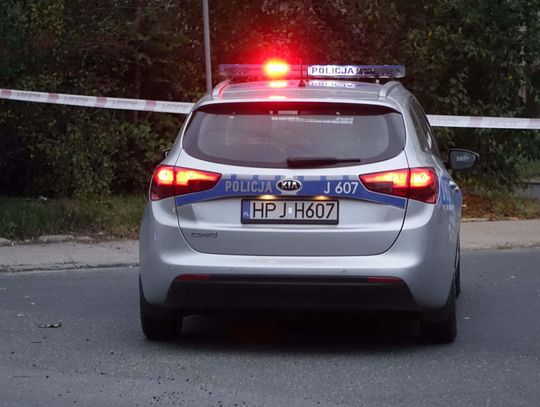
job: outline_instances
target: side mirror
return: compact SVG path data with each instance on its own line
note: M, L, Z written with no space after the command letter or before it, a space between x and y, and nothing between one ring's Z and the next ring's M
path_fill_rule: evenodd
M454 170L467 170L472 168L478 161L480 157L478 153L468 150L462 149L451 149L449 152L449 160L445 163L447 168Z

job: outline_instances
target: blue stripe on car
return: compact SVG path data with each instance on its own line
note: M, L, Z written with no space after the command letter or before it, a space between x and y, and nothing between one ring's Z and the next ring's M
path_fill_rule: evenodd
M453 191L451 190L450 183L450 178L443 176L441 178L439 192L439 199L441 204L447 206L453 207L454 206Z
M297 195L291 192L287 193L283 192L277 188L276 183L284 177L275 176L275 180L261 180L258 176L254 176L248 179L239 179L235 173L229 176L223 176L213 189L179 196L176 197L176 205L181 206L199 202L230 197L244 197L264 195L273 195L285 197L306 196L326 196L336 198L342 198L355 199L374 202L394 206L405 210L407 199L405 198L377 193L367 190L360 181L349 181L349 176L344 176L340 179L332 180L327 180L327 177L322 176L317 179L308 179L304 178L302 182L302 188ZM343 180L357 185L356 189L352 188L341 193L336 193L336 187L341 186L343 190ZM293 177L299 180L300 177Z

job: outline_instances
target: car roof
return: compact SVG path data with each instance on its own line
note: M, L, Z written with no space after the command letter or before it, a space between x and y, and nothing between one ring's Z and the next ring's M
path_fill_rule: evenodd
M383 84L334 80L311 80L305 80L305 87L299 87L299 80L283 80L244 82L234 83L230 81L223 81L215 87L211 94L206 95L195 107L196 108L202 105L217 103L272 101L297 101L346 102L359 103L366 102L376 104L388 105L397 108L395 97L409 92L398 81L391 81Z

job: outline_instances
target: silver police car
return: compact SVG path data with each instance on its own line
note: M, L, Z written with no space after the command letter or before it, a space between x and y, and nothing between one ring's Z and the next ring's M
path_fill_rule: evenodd
M140 234L140 311L142 330L148 339L164 339L179 333L183 316L223 310L347 310L403 312L419 318L423 335L436 342L451 342L456 337L456 299L460 290L460 244L461 193L449 171L471 168L479 158L475 152L452 149L446 162L440 155L429 123L416 98L394 79L404 75L403 66L289 66L280 62L267 65L224 65L221 70L230 77L195 104L172 149L153 174ZM259 80L264 71L273 79Z

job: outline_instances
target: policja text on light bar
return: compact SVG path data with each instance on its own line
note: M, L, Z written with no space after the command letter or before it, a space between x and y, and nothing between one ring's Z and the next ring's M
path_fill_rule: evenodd
M328 77L337 78L341 77L354 78L401 78L405 76L405 67L398 65L327 65L312 65L308 67L308 77Z

